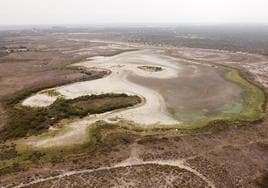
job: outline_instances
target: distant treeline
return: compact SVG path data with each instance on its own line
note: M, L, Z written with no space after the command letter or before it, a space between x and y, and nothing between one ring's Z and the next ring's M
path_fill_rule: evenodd
M218 49L232 51L238 51L262 54L263 55L268 55L268 25L260 24L227 24L223 25L213 25L209 26L201 25L184 25L156 26L150 27L150 25L144 26L121 27L97 28L92 27L90 28L71 28L63 30L66 32L83 32L106 33L105 38L109 37L117 40L141 43L155 45L168 45L180 47L181 46L196 48L214 49Z

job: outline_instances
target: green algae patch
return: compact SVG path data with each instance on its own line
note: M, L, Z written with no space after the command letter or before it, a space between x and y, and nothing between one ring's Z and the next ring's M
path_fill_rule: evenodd
M239 85L243 90L242 103L226 104L225 109L219 114L212 116L204 118L200 118L200 119L182 123L179 129L184 130L191 130L200 129L209 126L209 127L216 126L222 124L231 125L235 124L235 125L239 124L243 122L255 122L264 118L265 114L264 112L265 110L266 97L264 91L260 88L252 83L241 77L240 73L238 70L224 66L225 70L225 75L226 79L234 83Z
M244 92L243 101L243 106L242 110L238 115L238 120L245 121L255 121L264 117L264 107L266 99L265 98L265 94L262 89L246 80L240 76L240 74L238 70L233 69L229 69L226 75L226 78L233 82L237 84L242 88Z

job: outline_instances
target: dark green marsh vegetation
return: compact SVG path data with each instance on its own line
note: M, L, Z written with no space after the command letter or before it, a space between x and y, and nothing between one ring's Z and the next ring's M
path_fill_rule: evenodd
M82 96L75 99L67 99L61 98L57 99L55 103L48 107L44 108L33 108L19 105L21 104L13 105L8 110L8 117L9 115L8 123L0 133L0 137L4 140L25 137L25 136L36 135L48 130L48 128L61 120L69 118L78 117L83 117L90 114L98 114L117 109L129 107L137 104L141 102L140 98L136 96L129 96L125 94L103 94L101 95Z

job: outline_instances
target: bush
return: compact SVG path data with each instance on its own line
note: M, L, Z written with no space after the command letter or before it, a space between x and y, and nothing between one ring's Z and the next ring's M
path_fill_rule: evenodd
M21 106L17 107L10 108L8 111L9 120L8 123L0 133L1 139L5 140L9 139L22 137L39 134L47 130L51 126L61 120L72 117L83 117L89 114L95 114L102 113L113 110L121 108L129 107L141 102L140 98L136 96L129 96L125 94L104 94L101 95L84 96L69 100L65 99L59 99L53 104L49 107L45 108L33 108ZM14 101L13 99L12 103L13 105Z

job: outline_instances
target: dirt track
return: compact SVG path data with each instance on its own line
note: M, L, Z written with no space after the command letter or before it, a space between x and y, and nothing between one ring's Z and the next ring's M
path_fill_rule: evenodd
M137 166L150 165L154 165L167 166L176 167L188 171L199 178L206 183L206 186L213 188L215 188L215 185L203 175L194 169L190 167L185 164L184 160L163 160L147 161L143 161L137 158L132 159L132 155L131 158L128 159L112 166L102 167L96 169L80 170L66 172L60 175L44 178L38 179L34 181L16 186L13 187L15 188L19 188L33 186L33 185L43 183L48 181L52 181L72 176L92 173L100 171L109 171L113 169L122 168L128 168Z

